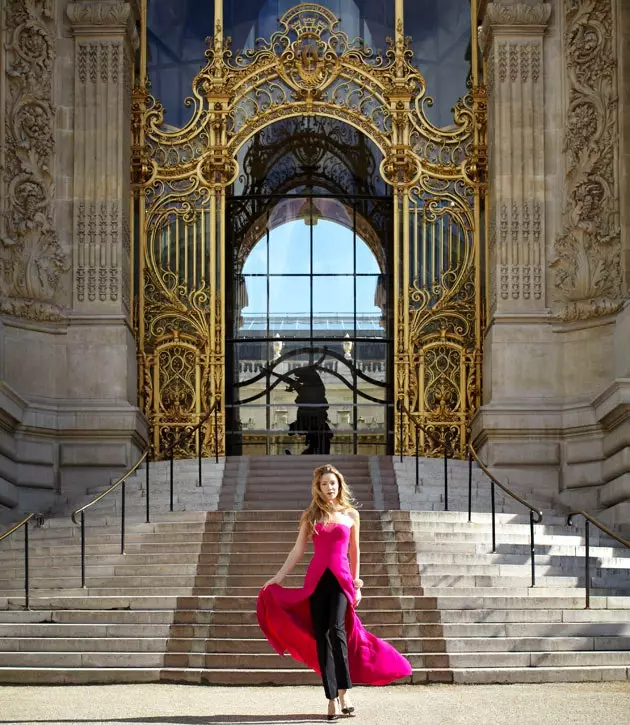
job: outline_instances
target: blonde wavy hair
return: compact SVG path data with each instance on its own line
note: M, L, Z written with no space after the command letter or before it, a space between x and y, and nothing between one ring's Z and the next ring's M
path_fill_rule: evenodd
M310 505L303 513L300 520L300 526L306 521L308 536L312 536L317 522L329 523L335 510L347 510L353 508L355 500L349 487L344 477L336 467L327 464L318 467L313 471L312 488L312 500ZM324 499L320 487L320 483L322 476L329 473L335 475L339 484L339 490L335 502L338 508L333 508L332 503Z

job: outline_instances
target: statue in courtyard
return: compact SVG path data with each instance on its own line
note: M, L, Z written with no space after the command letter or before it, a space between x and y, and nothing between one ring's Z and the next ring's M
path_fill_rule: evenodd
M328 405L324 384L314 364L292 370L291 377L287 382L287 390L297 392L295 402L298 406L296 418L289 426L290 435L305 434L307 447L301 454L329 454L333 436L328 421Z

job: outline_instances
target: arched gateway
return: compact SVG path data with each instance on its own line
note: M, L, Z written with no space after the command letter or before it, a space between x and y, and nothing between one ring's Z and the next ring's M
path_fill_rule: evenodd
M163 105L148 92L146 20L137 81L133 94L133 174L138 242L136 319L141 404L150 421L156 455L163 454L183 429L195 427L215 402L219 412L202 426L205 452L281 453L286 452L410 452L418 439L425 452L438 452L447 436L456 452L463 453L470 419L479 402L483 316L482 229L486 159L484 132L487 100L478 80L476 41L473 35L470 92L455 105L452 125L440 129L429 121L426 81L414 65L403 28L402 3L396 3L396 32L385 53L374 52L363 39L350 40L332 11L311 2L295 6L280 17L278 30L241 53L233 52L223 33L223 3L215 6L215 36L209 39L205 65L192 80L189 120L178 128L165 124ZM437 437L436 441L412 425L417 420ZM195 440L180 445L194 449Z

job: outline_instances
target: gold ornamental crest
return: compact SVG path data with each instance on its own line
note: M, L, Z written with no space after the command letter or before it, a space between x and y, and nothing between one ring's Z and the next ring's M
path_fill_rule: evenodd
M280 56L279 72L285 81L302 95L313 97L318 95L338 76L340 68L339 53L339 46L345 46L347 40L336 28L338 20L331 12L317 5L302 5L285 14L281 21L285 28L285 41L289 40Z

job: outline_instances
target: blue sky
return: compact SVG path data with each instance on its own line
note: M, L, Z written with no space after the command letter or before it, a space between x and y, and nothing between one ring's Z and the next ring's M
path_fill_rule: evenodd
M317 274L344 274L344 277L322 277L313 279L313 314L353 314L353 232L337 223L321 219L313 228L313 272ZM286 223L272 230L269 236L269 273L274 274L300 274L309 273L310 227L300 220ZM270 277L270 313L275 314L309 314L310 308L309 278L292 277L276 278ZM249 303L242 314L266 313L266 277L252 278L247 274L265 274L267 270L267 241L263 238L253 249L244 266ZM356 268L358 273L375 275L357 279L357 314L377 314L381 312L373 303L379 269L375 257L362 239L357 236L357 249Z

